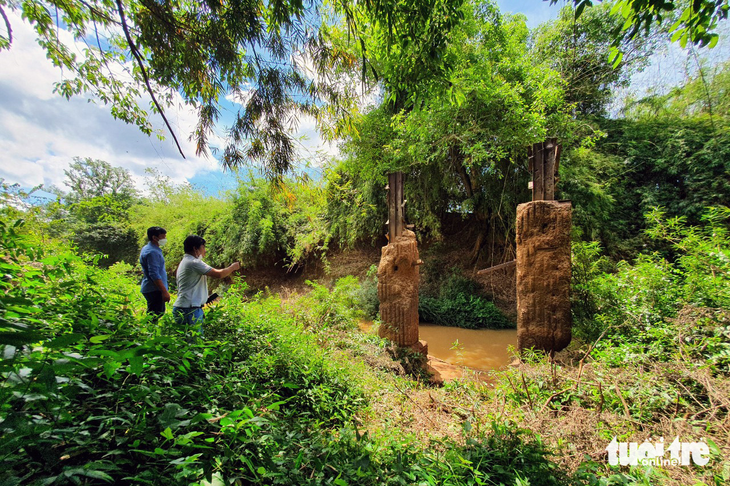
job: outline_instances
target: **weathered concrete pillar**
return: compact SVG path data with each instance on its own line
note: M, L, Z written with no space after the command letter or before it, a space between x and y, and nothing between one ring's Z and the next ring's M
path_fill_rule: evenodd
M517 245L517 275L518 351L533 348L550 352L563 350L571 340L571 329L572 325L569 295L571 278L571 203L551 200L539 200L518 205L517 211L516 237Z
M404 228L401 235L390 241L388 245L382 248L381 259L377 270L378 283L377 287L380 304L380 316L382 324L379 329L379 335L388 339L401 347L410 347L416 345L419 340L418 326L419 322L418 315L419 257L415 233Z

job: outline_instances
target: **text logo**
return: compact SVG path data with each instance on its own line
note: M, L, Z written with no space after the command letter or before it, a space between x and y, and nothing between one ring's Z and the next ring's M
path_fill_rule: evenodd
M629 443L619 442L615 436L606 449L608 453L608 461L610 465L633 466L641 465L648 466L688 466L692 464L703 466L709 462L709 447L704 441L696 442L680 442L678 437L674 439L670 446L665 448L664 438L653 444L647 441L640 444L633 442ZM664 456L669 452L669 457Z

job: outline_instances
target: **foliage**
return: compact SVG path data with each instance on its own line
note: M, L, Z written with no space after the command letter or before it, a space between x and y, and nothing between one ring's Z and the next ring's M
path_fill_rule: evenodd
M376 275L377 269L376 265L372 265L369 269L365 278L361 280L359 289L356 291L355 296L357 306L362 310L366 318L373 320L377 318L379 314L379 301L377 289L377 279Z
M648 34L651 28L667 19L674 21L669 32L673 32L672 41L679 41L681 46L685 47L688 42L701 46L714 47L720 38L714 31L718 26L718 22L727 19L730 6L727 0L696 0L690 3L671 0L619 0L612 6L612 12L620 14L624 22L620 29L616 34L614 42L618 45L622 39L633 39L642 34ZM592 0L573 0L576 10L576 16L580 16L586 7L594 5ZM551 0L551 4L555 4L558 0Z
M115 167L105 161L86 158L74 157L74 161L64 173L67 178L63 183L70 188L71 192L62 196L70 202L75 202L93 200L97 198L105 198L118 204L124 204L138 197L138 193L134 187L130 172L120 167Z
M730 215L727 208L715 208L708 210L703 228L687 226L682 218L668 218L664 212L658 209L646 215L651 224L648 233L654 238L668 240L678 253L673 264L657 253L639 256L633 265L620 261L615 273L603 273L606 261L598 256L600 249L597 244L574 246L574 299L577 330L584 339L595 340L605 333L604 344L617 340L634 343L644 352L659 359L672 344L660 340L659 336L669 337L673 332L669 322L685 307L730 309L730 263L730 244L726 223Z
M462 485L510 483L519 480L541 485L564 484L565 474L547 459L549 452L534 436L507 423L496 423L487 434L464 427L469 439L465 445L446 438L438 449L423 450L407 437L376 439L352 426L353 413L363 407L366 398L360 377L364 371L316 345L332 328L348 323L356 281L351 278L338 282L332 293L315 284L311 298L314 315L323 326L310 326L295 313L282 312L282 304L277 298L245 298L243 282L234 285L206 315L206 340L190 341L184 329L176 329L168 314L154 327L141 312L137 286L128 277L129 265L98 270L68 251L49 257L36 248L34 236L20 233L21 224L0 225L4 272L10 277L0 282L5 297L0 304L3 358L0 362L0 451L3 463L2 481L9 484L59 484L74 483L201 484L205 481L271 484L338 484L390 485L418 483Z
M603 3L587 10L579 17L571 6L564 7L556 20L543 23L531 32L532 41L531 52L537 61L548 65L559 72L565 83L565 101L575 107L577 117L604 114L616 88L629 86L631 75L642 70L654 48L653 42L646 38L626 39L620 44L624 54L619 65L613 65L609 60L609 53L614 43L615 33L624 22L611 14L611 4Z
M340 248L352 247L361 242L373 244L386 232L387 210L386 190L387 178L380 174L361 173L362 161L376 156L378 149L387 140L383 135L389 133L386 119L369 115L361 121L369 127L363 130L374 135L363 140L358 150L368 153L364 157L350 156L334 164L325 172L326 188L327 219L332 237ZM381 159L387 157L387 153L381 153Z
M727 223L730 219L730 208L721 206L709 208L702 218L704 225L699 227L687 225L684 217L668 218L665 211L656 208L646 216L651 227L646 231L650 237L667 241L679 255L676 260L676 266L683 277L682 286L683 302L694 306L730 308L730 238Z
M154 3L123 1L65 2L56 0L3 0L0 9L8 34L0 36L0 49L12 48L12 26L4 9L16 12L35 29L38 41L52 63L71 75L58 82L54 90L66 98L84 93L109 106L114 117L137 126L145 133L152 134L151 114L159 112L177 143L163 110L182 101L197 111L198 119L192 135L198 156L218 147L208 144L226 98L241 104L226 132L220 157L225 165L233 168L247 161L262 162L268 175L273 177L290 169L296 157L294 142L289 132L299 116L310 115L323 119L329 113L343 113L354 107L351 94L338 86L340 67L354 65L355 57L328 40L327 28L342 22L344 31L364 43L371 30L378 29L378 37L393 45L397 39L436 39L429 52L411 52L414 66L420 66L422 58L439 67L438 49L455 18L430 3L413 10L407 2L390 1L334 2L278 0L270 3L254 0L233 3L171 2ZM149 113L140 100L143 95L151 97L153 107ZM83 54L75 54L80 43L84 43ZM331 103L332 111L321 107ZM447 7L454 2L440 2Z
M571 309L573 320L573 329L577 337L586 341L592 341L599 337L603 330L600 321L596 320L596 314L598 314L598 303L596 297L596 289L595 280L611 270L612 265L609 258L601 254L602 248L598 242L585 242L577 241L572 244L571 262L572 266L571 279Z
M99 254L104 255L99 260L100 265L109 266L119 262L135 262L139 255L137 243L139 234L126 224L117 222L100 222L82 226L78 229L71 240L80 251L92 254Z
M270 300L241 306L236 293L229 294L226 306L208 313L207 334L223 341L188 344L184 332L163 336L134 313L139 298L137 286L119 271L94 270L68 251L44 258L33 250L29 238L18 234L15 227L2 224L4 268L11 279L2 281L5 295L2 304L3 384L0 390L2 449L5 480L33 484L59 484L87 477L109 482L128 481L150 484L174 484L199 481L216 471L253 480L277 477L279 445L298 435L294 443L320 442L319 435L306 432L309 423L324 428L339 424L362 402L341 368L330 365L323 353L316 353L290 321L280 315L278 303Z
M282 264L290 268L306 264L312 257L325 260L330 238L330 233L325 215L326 209L325 192L317 182L284 180L275 184L254 178L247 182L241 181L229 207L223 210L218 206L221 216L205 230L211 241L208 247L212 262L220 263L239 260L246 266Z
M310 326L320 329L326 328L345 329L353 327L356 319L363 316L358 304L358 292L360 287L357 278L353 276L347 276L337 280L331 290L316 282L306 281L311 288L311 292L298 303L307 311L297 313L298 321L305 326Z
M34 198L33 193L42 189L42 185L37 186L27 191L22 188L19 183L10 184L4 179L0 177L0 214L6 217L21 217L22 214L28 214L32 211L37 212L34 208Z
M459 294L454 297L437 299L425 296L419 297L419 319L424 322L446 326L452 326L470 329L497 329L514 328L514 324L509 321L492 303L481 297L471 295Z
M705 207L726 203L730 195L730 185L724 175L729 169L728 137L730 133L725 130L717 130L709 120L700 118L686 119L660 119L651 120L601 120L600 125L607 135L593 147L569 153L571 168L560 171L566 178L576 176L576 180L565 181L566 196L576 197L576 204L580 210L578 222L583 226L585 235L599 239L610 254L623 258L631 258L647 244L660 244L646 241L642 233L645 227L643 219L635 216L648 212L654 206L664 207L669 217L682 216L692 225L698 224ZM579 182L585 172L590 172L588 183L581 188Z
M427 94L419 93L419 102L408 109L398 110L388 100L393 91L386 91L384 102L357 122L355 132L344 146L346 161L338 167L340 177L356 195L355 202L345 206L345 214L339 213L337 228L343 228L362 213L368 220L353 226L356 231L364 222L369 225L356 233L368 237L382 232L382 212L369 211L383 196L379 189L386 185L385 174L395 171L404 171L407 219L417 225L418 234L424 237L439 237L441 230L441 223L447 213L475 215L474 230L480 234L471 257L475 258L490 236L502 246L512 240L516 202L526 198L527 174L522 165L526 157L526 147L561 132L570 122L563 101L562 82L556 72L544 65L535 65L527 50L527 29L522 18L501 15L492 3L474 4L462 7L463 22L454 30L445 57L453 68L445 85L440 88L432 86Z
M210 233L210 228L219 223L231 206L230 200L226 198L221 199L204 195L201 191L187 184L174 185L154 173L147 183L155 188L152 192L152 196L130 210L129 217L136 239L134 247L139 255L139 248L146 243L146 230L153 225L163 227L167 232L168 244L161 248L165 257L168 273L173 273L184 254L183 241L189 235L196 234L206 239L208 248L216 246L215 235ZM209 250L210 257L215 259L217 255ZM164 191L160 189L161 184L166 187Z
M364 35L354 38L337 24L324 30L330 41L352 55L354 59L362 59L360 65L353 63L349 69L361 69L363 81L375 80L385 92L383 103L390 114L404 110L409 111L434 94L449 87L449 75L457 69L453 62L453 43L457 41L454 32L459 30L465 15L464 0L437 0L427 4L414 6L410 1L397 0L392 2L355 3L352 20L360 25ZM388 13L387 18L383 18L384 11Z
M67 240L81 251L94 255L100 255L99 264L106 266L122 261L129 263L134 262L138 256L137 236L129 221L130 211L138 201L139 195L134 187L129 171L101 160L83 159L76 157L65 172L66 176L65 184L72 190L68 194L54 187L58 199L38 209L44 221L40 224L50 236Z
M730 62L725 61L712 66L702 65L698 66L698 72L687 79L685 83L672 89L665 93L651 93L638 99L628 99L623 110L624 117L633 120L643 120L650 121L655 118L668 119L692 119L701 118L714 125L716 130L722 126L726 126L730 110L730 105L727 94L730 89Z
M586 239L598 239L609 234L604 228L612 226L612 222L616 217L614 209L618 205L616 199L622 197L612 189L621 184L620 178L624 167L623 161L615 155L600 153L588 147L580 147L565 151L561 156L558 188L561 199L567 199L571 201L573 209L572 218L573 232Z
M507 319L496 307L493 303L481 296L476 282L460 276L454 271L441 283L438 295L434 297L422 293L419 297L419 317L421 321L439 325L460 327L470 329L480 329L484 328L495 329L513 328L514 324Z

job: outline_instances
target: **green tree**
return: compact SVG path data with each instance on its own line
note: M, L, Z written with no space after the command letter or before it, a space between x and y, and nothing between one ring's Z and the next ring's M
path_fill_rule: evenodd
M107 105L115 117L138 126L144 133L151 134L150 114L137 100L145 92L153 98L152 114L160 114L167 124L164 109L177 102L176 94L198 111L198 122L193 134L198 154L209 154L209 140L220 117L222 99L228 96L242 100L243 108L235 114L222 147L216 147L225 166L238 166L247 161L263 162L269 175L280 174L290 168L295 156L294 143L288 132L302 113L322 117L332 112L323 108L323 102L344 111L349 107L347 90L337 89L337 80L332 75L340 65L351 65L354 61L352 55L328 41L321 29L342 21L353 38L362 38L371 25L359 23L364 12L380 27L380 35L390 40L413 34L443 36L442 28L452 24L434 15L435 6L451 2L419 3L417 8L401 0L352 2L345 0L330 2L289 0L220 2L201 0L187 2L114 0L0 0L0 10L8 32L0 40L0 50L12 46L12 28L4 9L19 12L35 29L38 41L54 64L71 75L56 84L56 91L66 97L85 93ZM68 29L75 41L87 44L82 55L75 54L75 48L60 35L60 28Z
M699 118L705 118L718 127L727 124L730 117L730 61L713 66L701 64L699 72L687 80L683 85L675 87L667 92L663 93L653 93L638 99L627 99L623 111L624 117L635 120Z
M556 20L543 23L531 32L531 52L537 62L547 64L560 73L566 84L565 93L565 101L575 106L576 116L597 115L604 115L608 104L615 88L628 86L632 75L645 67L656 43L655 39L645 38L624 39L620 45L624 54L620 63L614 66L609 61L610 53L615 41L615 31L620 28L622 21L610 13L611 5L602 4L588 10L576 19L575 10L570 6L563 8Z
M114 167L106 161L87 158L74 157L74 162L69 165L69 169L63 171L66 176L64 184L72 190L69 194L63 195L70 201L81 201L96 198L103 198L108 196L115 201L130 201L139 196L135 187L129 171L120 167Z
M606 134L606 138L599 140L593 149L586 149L580 154L571 156L584 158L575 162L590 172L587 180L593 179L594 185L587 186L576 179L569 183L570 196L578 198L584 218L578 220L587 223L585 236L600 237L603 246L610 254L623 258L632 258L648 244L643 234L645 223L639 216L658 206L663 207L668 217L683 217L688 224L698 225L707 206L724 205L730 198L730 183L727 176L730 172L730 141L727 130L719 130L706 118L666 118L631 120L601 120L600 127Z
M516 202L527 199L526 153L529 145L569 131L570 120L563 101L563 84L558 74L548 66L534 63L527 49L528 32L523 17L503 17L492 3L466 5L463 10L464 20L452 33L452 41L445 53L452 67L448 75L447 89L434 89L411 110L403 110L394 114L388 104L389 94L385 93L383 106L370 112L357 127L358 134L345 145L345 152L352 160L347 166L358 173L354 179L385 187L384 173L401 169L407 174L406 192L408 218L417 224L420 232L437 236L447 213L461 213L477 236L472 256L475 260L490 236L500 247L511 242Z
M105 161L76 157L65 172L66 177L64 184L72 190L67 194L59 189L55 190L59 200L44 208L50 219L47 228L51 235L63 237L77 246L81 251L106 255L98 261L105 266L121 261L130 263L135 261L138 253L137 236L129 221L129 211L139 200L139 192L135 189L130 173L125 169L113 166Z

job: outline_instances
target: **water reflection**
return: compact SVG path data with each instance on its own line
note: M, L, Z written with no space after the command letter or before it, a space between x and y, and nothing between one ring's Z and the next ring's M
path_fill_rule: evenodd
M475 330L433 325L421 323L419 327L419 338L427 341L430 355L452 364L483 370L497 369L507 365L512 361L512 357L508 351L509 346L517 347L517 334L516 329L499 330L491 330L487 329Z
M511 363L512 357L508 350L510 346L516 347L517 341L517 334L516 329L499 330L473 330L422 323L419 327L419 338L427 341L430 355L454 365L463 366L475 369L484 370L498 369ZM372 321L361 321L358 327L365 332L370 332Z

